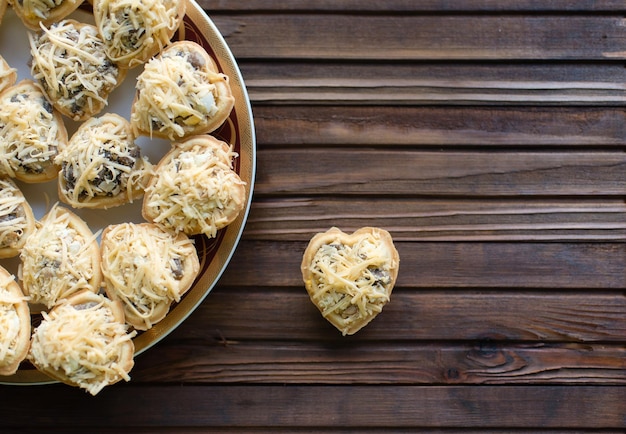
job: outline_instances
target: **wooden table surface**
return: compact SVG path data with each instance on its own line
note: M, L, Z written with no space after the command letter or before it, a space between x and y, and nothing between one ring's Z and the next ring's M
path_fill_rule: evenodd
M25 428L81 433L318 432L514 432L518 433L623 432L626 427L626 111L626 3L615 0L280 0L204 0L200 2L218 27L238 60L252 103L257 135L257 176L249 220L236 253L218 284L195 312L169 336L137 358L131 382L111 386L95 397L65 385L0 386L0 427L23 433ZM391 232L401 257L400 273L390 302L373 322L354 336L344 337L323 319L306 294L298 267L309 238L335 225L348 232L363 226L379 226Z

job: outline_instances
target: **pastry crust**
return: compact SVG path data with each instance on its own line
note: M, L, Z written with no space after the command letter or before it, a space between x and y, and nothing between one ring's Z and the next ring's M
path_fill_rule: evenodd
M146 190L143 201L142 214L147 221L155 223L171 231L183 232L189 235L205 234L209 238L215 237L218 230L233 222L244 208L246 187L245 183L233 169L233 160L237 155L228 144L209 135L193 137L175 145L160 161Z
M161 51L167 45L178 28L185 14L186 4L185 0L94 0L93 5L95 23L105 43L107 56L119 65L131 68L142 64Z
M399 256L389 232L379 228L369 227L362 228L349 235L334 227L325 232L316 234L310 241L303 255L301 270L306 289L312 301L326 319L345 335L352 335L365 326L377 316L389 300L396 281L399 267Z
M17 371L20 364L26 357L28 352L30 343L31 323L30 313L27 298L23 294L19 286L15 281L13 276L4 268L0 266L0 374L5 376L14 374Z
M6 10L9 5L9 4L8 0L0 0L0 22L1 22L5 14Z
M120 300L124 306L126 321L138 330L147 330L164 318L170 309L171 303L180 301L182 295L190 289L199 271L199 259L193 243L187 236L181 233L176 235L150 223L125 223L107 226L101 235L101 261L106 293L112 300Z
M48 101L41 87L33 81L26 79L15 85L10 87L0 94L0 174L14 178L27 183L48 182L57 176L59 168L54 162L55 157L68 145L68 134L62 116Z
M50 0L46 1L38 0L11 0L13 8L16 14L22 21L26 27L32 30L39 30L41 24L47 27L56 22L65 18L78 8L84 2L81 0Z
M32 302L43 304L50 308L63 299L68 297L81 290L86 289L94 293L98 291L102 280L99 249L96 237L81 218L65 207L55 204L51 210L38 222L36 230L26 239L26 243L20 253L21 265L19 274L24 292L30 296Z
M136 144L128 121L117 114L109 113L84 122L72 136L67 147L54 161L62 168L58 173L58 193L60 200L76 208L92 208L103 209L121 205L142 197L146 185L152 173L152 166Z
M28 237L32 234L35 229L36 221L30 206L19 187L9 178L0 178L0 258L7 258L17 256L20 252Z
M121 380L130 381L129 373L134 365L134 345L132 338L136 333L128 333L121 304L110 300L102 295L86 290L75 294L57 305L49 312L42 312L43 319L33 332L31 348L27 357L37 369L55 379L72 386L79 387L94 395L98 393L105 387Z
M192 41L178 41L167 47L157 56L144 65L144 69L137 79L137 91L132 105L130 122L136 134L165 138L174 141L193 135L209 133L221 126L230 114L234 106L234 100L227 76L219 72L214 61L202 46Z
M17 69L11 67L4 58L0 54L0 92L15 84L17 80ZM0 13L1 9L2 1L0 0Z
M39 82L48 98L61 113L76 121L83 121L101 112L107 104L109 95L123 80L127 71L116 64L106 57L104 43L95 26L69 19L53 23L49 28L44 27L37 35L29 34L32 60L31 72L35 80Z

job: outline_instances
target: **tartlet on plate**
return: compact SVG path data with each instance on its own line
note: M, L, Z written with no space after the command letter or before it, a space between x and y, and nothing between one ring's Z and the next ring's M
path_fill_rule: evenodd
M132 68L142 64L161 51L170 41L182 21L185 14L186 4L185 0L93 0L93 8L95 23L104 41L108 57L122 67Z
M123 310L120 303L112 301L102 295L85 290L65 299L48 312L42 312L42 322L34 329L28 359L37 369L55 379L72 386L79 387L94 395L98 394L103 388L121 380L130 381L129 373L134 365L134 344L132 340L136 332L128 332L128 327L125 323Z
M192 137L175 145L159 162L147 187L143 198L142 215L148 221L163 227L168 230L193 235L203 234L210 238L214 238L219 230L233 222L244 208L245 202L246 185L233 168L233 160L237 155L228 144L210 135L201 135Z
M0 375L4 376L13 375L18 369L20 364L26 357L29 349L30 343L31 322L30 311L27 299L13 277L5 268L0 266Z
M223 124L230 114L234 106L234 100L227 75L219 72L215 62L202 46L192 41L178 41L165 48L161 53L144 65L144 69L137 79L135 98L132 105L130 121L136 133L156 137L166 138L175 141L194 135L210 133Z

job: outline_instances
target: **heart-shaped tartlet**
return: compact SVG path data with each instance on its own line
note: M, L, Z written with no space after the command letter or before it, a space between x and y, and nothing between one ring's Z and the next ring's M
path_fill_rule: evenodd
M399 256L389 232L379 228L364 227L349 235L334 227L326 232L317 234L310 240L303 257L301 269L306 289L311 299L325 318L345 335L352 335L362 328L375 318L389 301L399 271Z

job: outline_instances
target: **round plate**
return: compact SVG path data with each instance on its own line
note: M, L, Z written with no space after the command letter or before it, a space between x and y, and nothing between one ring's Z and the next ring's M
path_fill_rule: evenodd
M246 206L235 221L220 231L213 240L201 235L194 237L200 260L200 271L194 284L178 303L173 305L167 316L149 330L138 334L134 339L136 355L150 348L170 333L188 317L204 299L215 285L231 259L243 231L248 214L253 191L256 163L256 141L250 101L240 72L235 59L219 31L195 0L185 0L187 4L185 19L173 40L192 40L203 46L216 62L220 71L227 75L235 100L235 107L226 122L211 135L233 145L239 156L235 161L234 168L246 184L247 190ZM31 78L28 63L30 59L27 31L19 19L9 7L0 25L0 53L10 65L18 70L18 81ZM123 206L106 210L72 210L86 221L94 233L109 224L144 221L141 215L141 200ZM36 218L41 218L58 198L56 180L41 184L30 184L18 183L33 209ZM130 70L124 81L110 96L108 105L101 113L112 112L129 118L136 78L143 68L139 66ZM25 361L15 375L0 378L0 384L34 385L56 382ZM156 164L172 145L168 141L140 137L135 141L152 163ZM19 259L13 258L6 260L0 260L0 264L16 276ZM79 10L70 16L80 21L94 23L91 14L84 10ZM79 124L64 117L69 136L75 131ZM41 315L32 313L34 325Z

